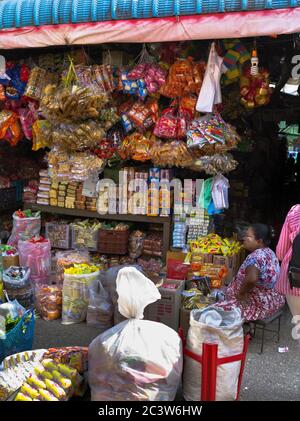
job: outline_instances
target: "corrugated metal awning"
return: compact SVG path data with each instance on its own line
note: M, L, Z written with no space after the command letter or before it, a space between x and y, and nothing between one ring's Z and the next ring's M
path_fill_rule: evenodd
M17 28L9 28L0 30L0 49L10 49L70 45L80 45L110 43L122 43L184 41L208 39L237 38L259 36L267 36L296 33L300 33L300 7L291 7L283 9L220 13L207 13L173 17L124 19L108 20L93 22L47 24L45 17L42 24ZM5 3L13 4L17 0L0 0L0 8ZM63 5L63 0L51 0L52 8L56 4ZM98 0L89 0L90 4L98 4ZM34 0L41 4L50 0ZM21 0L29 3L33 0ZM159 3L164 0L153 0ZM65 6L69 3L65 0ZM3 13L1 17L3 24Z
M177 16L200 15L210 13L217 13L245 11L265 10L294 7L300 6L300 0L2 0L0 3L0 29L17 28L32 26L40 26L62 24L71 24L117 20L155 18L161 18Z

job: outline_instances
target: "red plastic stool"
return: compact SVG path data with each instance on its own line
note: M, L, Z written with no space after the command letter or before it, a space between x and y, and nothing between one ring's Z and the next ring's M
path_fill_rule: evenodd
M179 334L183 342L183 354L198 362L202 365L201 401L215 401L216 395L217 367L223 364L239 361L241 361L241 366L240 370L236 400L238 400L239 396L246 359L250 335L245 335L244 342L243 353L228 357L218 358L218 345L216 344L203 343L202 348L202 356L196 354L185 347L186 341L184 337L182 328L179 329Z

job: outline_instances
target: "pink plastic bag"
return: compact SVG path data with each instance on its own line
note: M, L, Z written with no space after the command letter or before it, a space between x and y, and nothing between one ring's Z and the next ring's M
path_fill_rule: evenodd
M45 285L49 285L50 281L51 267L51 245L50 241L45 239L42 237L35 237L30 240L20 241L18 242L19 256L20 265L26 267L30 267L30 280L34 286Z

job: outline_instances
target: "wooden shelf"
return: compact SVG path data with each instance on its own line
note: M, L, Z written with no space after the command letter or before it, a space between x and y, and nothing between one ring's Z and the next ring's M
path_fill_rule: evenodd
M34 211L39 211L47 213L70 216L77 217L90 218L94 218L104 220L124 221L129 222L148 223L159 224L163 225L163 256L164 260L170 245L171 217L149 216L143 215L121 214L101 214L92 211L79 209L70 209L59 207L29 203L24 202L23 209L30 209Z

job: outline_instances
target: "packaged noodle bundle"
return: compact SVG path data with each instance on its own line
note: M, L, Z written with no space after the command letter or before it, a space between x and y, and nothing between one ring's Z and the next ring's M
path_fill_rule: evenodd
M85 321L88 307L88 289L92 282L99 279L100 274L98 267L85 264L75 264L64 271L63 297L62 324L71 324Z
M55 180L60 181L84 181L89 178L90 175L101 171L105 162L101 159L87 151L79 152L73 151L69 153L65 150L57 147L53 147L47 156L50 177Z

